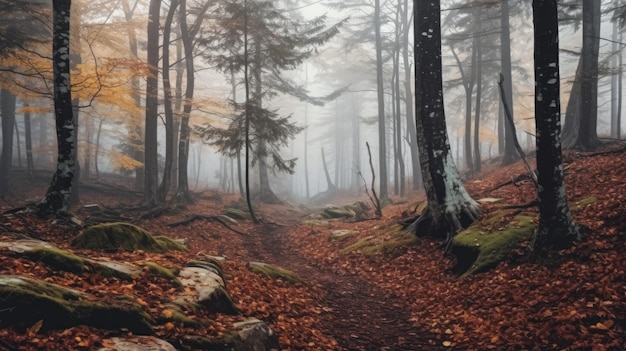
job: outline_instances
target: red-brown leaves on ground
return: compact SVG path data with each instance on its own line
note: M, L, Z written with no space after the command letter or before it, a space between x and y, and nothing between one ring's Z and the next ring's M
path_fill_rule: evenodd
M190 260L212 255L225 255L224 267L227 289L241 312L240 317L199 312L191 318L214 320L207 328L191 328L172 322L155 325L156 336L174 342L184 334L218 336L245 316L265 320L277 334L283 350L446 350L522 350L526 349L601 350L626 349L626 153L613 146L596 155L568 152L565 156L566 186L575 221L588 229L588 239L538 262L528 261L525 246L514 250L507 261L488 272L460 279L450 273L455 259L443 255L441 243L424 238L409 246L367 255L358 250L342 253L342 249L365 238L374 243L381 243L395 235L400 219L406 217L424 197L415 195L408 199L394 199L396 203L385 207L382 219L351 223L332 220L327 227L300 223L304 214L290 209L288 205L260 207L266 223L255 227L248 221L240 221L236 229L248 234L240 236L217 223L201 219L179 227L166 226L192 213L217 215L224 206L214 201L200 200L180 214L170 214L136 223L152 232L189 240L190 251L159 254L140 252L103 253L86 250L73 251L81 256L100 257L131 263L154 262L166 267L180 267ZM156 321L167 312L167 301L177 295L181 289L168 281L145 272L133 281L123 281L87 271L80 274L56 272L41 262L3 254L0 258L0 274L18 274L37 278L90 293L100 300L122 295L133 297ZM0 329L0 350L11 344L25 350L82 350L97 349L105 337L128 333L124 331L105 331L83 326L43 333L34 325L26 330ZM484 197L503 198L506 205L524 205L536 199L534 185L527 179L489 190L524 173L524 167L519 163L506 168L487 167L486 171L467 182L467 189L475 199ZM14 232L34 234L65 249L79 230L74 224L45 222L28 213L11 217L2 217L0 224ZM245 266L248 261L263 261L291 269L300 275L304 282L295 284L266 278L251 272ZM354 230L360 233L345 238L329 240L330 232L340 229ZM485 217L502 204L482 205ZM222 197L224 205L237 198L230 195ZM104 203L115 206L115 198L107 197ZM594 201L578 206L578 202L594 197ZM95 202L99 195L90 193L88 198ZM88 215L78 210L79 217Z

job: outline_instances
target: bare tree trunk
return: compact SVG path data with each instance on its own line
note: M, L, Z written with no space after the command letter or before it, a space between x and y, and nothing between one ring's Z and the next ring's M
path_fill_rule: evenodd
M251 119L250 110L250 91L249 68L248 39L249 38L248 19L248 11L247 0L244 0L244 72L245 94L245 172L246 198L248 209L254 224L259 223L254 211L251 200L250 177L250 169L249 165L250 161L250 151L251 147L250 134L250 117Z
M501 68L504 79L505 100L510 103L510 112L514 121L514 104L512 86L512 76L510 44L509 7L510 7L509 0L502 0L501 3L502 7L501 12ZM503 165L508 165L518 160L518 157L513 140L513 136L514 130L510 124L505 122L504 125L504 134L505 138L504 143L504 148Z
M375 0L375 16L374 21L376 41L377 82L378 106L378 121L379 153L379 194L381 202L386 202L388 198L388 191L387 187L388 181L386 162L387 159L386 144L384 95L383 78L382 41L381 36L381 11L380 0Z
M34 168L33 152L32 141L31 113L27 110L24 114L25 130L25 141L26 153L27 169L28 177L31 182L34 181L34 174L33 176ZM29 105L28 101L23 101L23 107L28 109Z
M417 191L421 186L421 176L419 154L417 143L415 125L415 118L414 114L411 72L411 65L409 56L409 37L410 33L409 12L409 0L404 0L404 10L403 21L404 25L403 44L404 83L406 121L407 139L409 144L411 155L412 179L412 190ZM416 104L419 104L419 97L415 96Z
M100 176L99 171L99 160L100 140L102 132L102 128L104 120L102 117L99 121L98 129L97 133L95 149L94 158L94 163L96 178L96 180L99 180Z
M7 194L11 188L10 183L10 175L12 166L13 150L13 141L15 121L16 97L6 89L1 89L1 98L0 105L2 129L2 151L0 163L0 195Z
M476 91L474 129L474 168L475 172L481 172L481 161L480 138L480 128L481 106L482 82L482 39L477 35L474 39L474 48L476 59L475 65L476 73ZM479 17L478 22L479 29L481 29L481 22Z

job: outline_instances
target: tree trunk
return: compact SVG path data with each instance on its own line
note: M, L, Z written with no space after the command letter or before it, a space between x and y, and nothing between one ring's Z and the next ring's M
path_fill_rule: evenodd
M581 116L578 137L574 147L586 150L594 150L600 143L597 134L597 102L598 80L598 66L601 13L601 2L593 0L583 0L583 35L582 58L581 104Z
M57 167L46 194L36 206L36 212L43 217L56 216L68 209L73 182L76 171L76 165L75 161L76 147L74 134L76 133L72 103L70 76L70 59L68 54L70 50L70 16L71 2L67 0L53 0L53 73L54 105L58 148Z
M32 142L32 131L31 114L28 110L24 113L25 133L26 160L27 162L27 172L29 181L34 182L34 173L33 175L34 169L33 151ZM23 101L23 107L28 109L29 105L28 101Z
M172 102L172 92L170 80L170 38L173 20L178 4L178 0L173 0L170 5L166 19L163 28L162 67L163 97L165 121L165 153L164 171L159 190L159 202L165 202L172 183L171 183L173 163L174 145L174 120Z
M444 237L449 245L451 238L478 218L478 205L467 193L462 183L451 153L447 133L443 100L441 48L440 0L428 1L414 1L415 27L414 25L416 65L416 95L421 95L421 102L417 107L417 137L420 153L421 168L428 202L426 209L410 228L420 234Z
M474 48L476 59L475 65L476 73L476 85L474 129L474 172L481 172L481 161L480 138L480 126L481 106L482 84L482 40L477 35L474 39ZM481 28L480 23L478 28ZM478 22L481 23L479 18Z
M509 105L511 116L514 121L514 105L512 89L512 71L510 46L509 6L510 8L509 0L502 0L501 19L501 68L504 79L504 85L505 99ZM513 140L513 133L515 133L513 126L505 122L504 125L504 146L503 165L508 165L513 163L519 159Z
M407 139L409 144L411 156L412 178L412 190L417 191L421 186L421 172L419 166L420 162L416 136L414 111L413 104L413 98L411 78L411 66L409 54L409 37L410 33L409 12L409 0L404 0L404 12L403 21L405 28L403 38L403 55L404 77L405 104ZM419 97L416 96L416 104L419 104Z
M191 203L192 201L189 191L188 180L188 164L190 140L190 135L189 120L192 107L192 103L194 91L195 78L194 76L195 72L193 58L193 39L189 31L187 24L186 0L180 0L179 21L181 32L181 38L183 42L183 50L185 55L186 71L186 85L184 102L180 128L179 153L179 166L178 185L176 199L179 204Z
M395 127L396 132L394 141L395 145L395 159L398 166L399 173L396 177L397 179L396 184L399 184L399 190L396 185L396 193L401 196L405 195L406 188L405 183L405 166L403 157L402 138L401 104L400 87L400 61L401 39L402 24L400 22L400 17L402 10L402 0L398 0L396 13L396 36L395 40L396 44L394 51L394 62L393 60L395 81L394 88L394 97L395 111L394 115Z
M11 188L10 183L10 175L12 166L13 150L13 140L15 123L16 98L8 89L1 89L0 93L1 97L0 101L0 105L2 129L2 151L0 163L0 195L8 194Z
M327 191L333 191L337 189L337 188L333 183L330 176L328 171L327 164L324 151L324 149L322 146L321 152L323 167L324 174L327 182Z
M537 256L548 250L563 248L569 246L573 240L580 240L580 234L571 216L567 201L564 183L560 137L560 109L559 56L557 6L557 0L533 0L533 14L535 46L534 52L535 62L535 98L537 149L537 166L539 185L539 210L540 214L539 225L533 239L532 248Z
M612 24L611 63L612 74L611 77L611 123L610 134L612 138L619 139L619 132L617 128L618 118L618 80L620 76L617 74L619 69L618 64L618 55L621 55L621 48L619 42L619 34L620 30L617 17L618 10L615 8L615 14L612 20Z
M566 109L565 118L562 131L562 147L568 149L574 147L577 139L578 139L581 115L581 87L582 65L582 56L580 56L571 89Z
M375 7L374 22L376 42L376 59L377 67L376 71L377 75L378 113L379 163L379 197L381 202L384 203L388 198L388 189L387 187L388 181L386 161L387 160L385 126L385 117L383 77L382 43L381 34L381 11L380 0L375 0Z
M99 160L100 140L102 132L102 128L104 120L102 117L99 121L98 129L96 139L95 151L94 156L94 165L96 177L96 180L99 180L100 173L99 172Z
M144 150L145 154L144 195L143 204L150 206L155 205L159 202L158 165L158 136L157 132L158 124L158 79L159 71L158 67L159 61L159 24L161 0L151 0L149 8L149 16L147 28L147 59L149 74L146 79L145 118L145 127Z

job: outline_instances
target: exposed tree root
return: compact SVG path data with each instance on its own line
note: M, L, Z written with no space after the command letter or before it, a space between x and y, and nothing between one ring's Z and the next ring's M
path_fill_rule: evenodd
M409 225L407 229L419 236L428 236L445 239L445 247L444 252L447 252L454 236L479 218L479 212L478 207L474 204L466 204L454 212L446 211L435 211L429 206L423 212L413 223Z
M190 214L185 219L167 224L170 227L174 227L187 224L200 219L208 220L214 222L216 222L222 225L228 229L240 235L245 235L246 237L247 233L237 230L230 226L227 219L220 215L214 216L210 215L194 214Z

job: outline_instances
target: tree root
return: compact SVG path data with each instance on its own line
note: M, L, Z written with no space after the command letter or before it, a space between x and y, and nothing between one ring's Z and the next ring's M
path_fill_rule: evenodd
M444 253L447 252L455 235L467 227L472 223L479 218L478 208L474 205L470 204L465 204L461 208L454 212L446 211L441 211L437 214L428 206L418 218L406 228L419 236L428 236L445 239L444 246L445 244Z

